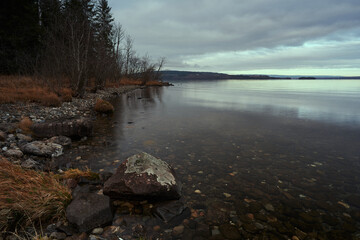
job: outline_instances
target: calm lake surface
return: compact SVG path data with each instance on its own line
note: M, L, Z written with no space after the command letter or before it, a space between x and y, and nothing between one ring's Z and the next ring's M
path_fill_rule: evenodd
M359 236L360 210L360 80L223 80L221 81L193 81L175 82L173 87L151 88L137 90L114 100L115 114L109 117L98 117L94 137L88 140L89 145L72 154L82 156L80 163L96 170L113 172L120 163L131 155L143 151L147 152L168 162L174 167L183 185L183 197L186 204L193 209L204 209L206 224L216 227L227 222L235 223L244 238L263 235L280 237L298 235L298 230L316 239L349 239Z

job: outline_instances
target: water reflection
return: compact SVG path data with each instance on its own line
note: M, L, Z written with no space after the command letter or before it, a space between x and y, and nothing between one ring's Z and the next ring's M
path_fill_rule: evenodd
M244 238L252 239L255 235L274 236L277 240L280 232L290 238L295 234L295 229L299 229L307 234L316 233L315 239L350 239L359 231L360 217L360 160L359 81L344 82L322 85L327 82L314 82L320 89L312 89L306 81L302 87L297 83L291 87L290 82L276 82L272 85L267 81L219 81L212 84L191 82L179 84L169 88L148 88L135 91L120 97L113 102L116 110L114 116L98 118L94 137L88 140L90 147L75 153L82 156L83 163L95 170L114 171L121 162L131 155L140 151L145 151L168 162L174 166L183 186L183 198L188 206L195 208L200 204L206 213L206 224L217 226L231 221L239 227ZM265 227L252 232L253 226L242 225L250 212L255 218L247 224L259 224Z
M292 113L297 112L296 117L331 122L341 124L360 124L360 113L357 109L360 103L360 81L356 80L311 80L307 81L287 80L251 80L247 81L227 80L228 81L206 82L190 82L177 85L187 90L182 92L182 96L187 104L220 109L225 109L241 111L263 112L263 110L274 109L270 111L275 115L288 116L285 114L290 113L290 117L295 117Z

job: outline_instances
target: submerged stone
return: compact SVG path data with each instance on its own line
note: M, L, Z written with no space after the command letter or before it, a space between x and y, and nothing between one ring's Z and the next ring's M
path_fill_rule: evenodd
M128 199L141 200L145 199L154 200L164 200L179 199L181 187L176 179L174 170L165 162L148 154L143 152L144 153L137 154L130 157L119 166L115 174L106 181L104 185L104 194L116 199Z
M95 228L104 226L107 224L112 222L113 217L109 197L102 195L94 193L82 193L77 195L67 208L66 211L66 216L69 222L76 225L80 232L87 232Z

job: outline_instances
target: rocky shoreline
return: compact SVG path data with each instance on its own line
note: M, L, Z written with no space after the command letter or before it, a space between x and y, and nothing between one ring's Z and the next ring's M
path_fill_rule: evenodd
M181 238L184 230L184 220L190 217L192 211L180 200L159 202L156 194L160 193L165 194L163 198L168 200L180 198L180 192L174 191L175 197L170 196L167 190L156 190L153 186L149 197L141 198L145 195L140 194L140 198L129 201L125 199L116 199L103 195L103 185L107 186L106 191L113 192L106 182L113 174L108 172L100 172L97 179L89 179L85 177L64 180L64 184L71 189L73 200L67 210L68 221L58 221L42 227L42 239L85 239L164 239ZM72 167L65 154L87 138L92 129L89 123L97 117L94 108L97 99L110 100L117 96L139 88L138 86L127 86L125 87L108 89L94 93L87 93L83 99L73 98L71 102L63 102L60 107L45 107L34 103L0 104L0 161L2 156L14 164L19 165L24 169L29 169L39 171L49 171L60 174L65 170ZM152 175L144 172L138 176L142 177L136 180L134 187L135 192L141 188L141 182L145 182L144 190L146 189L150 181L158 182L153 177L141 179L143 177ZM85 134L79 134L76 139L58 133L59 127L62 132L68 133L77 127L85 128ZM27 131L21 128L21 122L25 117L32 121L31 131ZM0 233L0 240L23 239L11 233ZM52 131L54 136L38 137L36 131L45 132ZM35 235L34 229L28 229L26 234ZM132 173L130 182L139 175ZM149 172L156 172L159 166L156 164L156 169ZM0 213L0 218L6 217ZM69 164L61 164L65 161Z
M11 126L19 122L24 117L29 117L33 122L38 123L50 120L68 119L78 117L91 118L95 116L93 108L97 99L101 99L108 100L117 96L139 88L139 86L125 86L117 88L108 88L104 90L99 90L98 92L94 93L87 92L83 98L72 98L72 102L63 102L60 107L48 107L42 106L36 103L27 103L5 104L0 104L0 126L5 130Z
M117 88L109 88L93 93L87 92L83 98L72 98L72 102L63 102L60 107L48 107L42 106L36 103L26 103L4 104L0 104L0 156L4 156L13 162L30 169L51 170L57 170L57 163L52 156L54 154L58 156L62 155L63 149L68 148L71 144L71 139L62 139L66 143L61 143L55 139L50 140L51 136L47 138L41 136L34 138L33 133L27 132L21 129L20 122L25 118L30 119L33 126L38 126L38 132L43 132L46 130L41 126L51 123L56 122L61 124L68 123L69 126L60 126L68 128L64 132L77 131L76 127L81 128L85 125L87 128L85 133L79 136L85 138L91 130L91 121L95 119L96 113L94 110L94 106L97 99L109 100L117 96L139 88L138 86L124 86ZM42 140L35 142L38 149L34 149L34 144L31 143L37 140ZM50 130L54 130L54 127L50 125ZM69 129L70 126L75 129ZM43 150L40 153L39 148ZM53 134L55 136L61 134Z

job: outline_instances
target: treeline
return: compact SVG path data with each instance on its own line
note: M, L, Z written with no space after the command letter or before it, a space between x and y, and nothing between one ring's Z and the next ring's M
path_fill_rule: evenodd
M52 88L60 88L66 85L71 87L77 96L82 96L87 86L91 85L95 90L104 88L106 81L117 81L123 77L141 79L144 85L148 80L158 80L160 76L160 71L165 59L161 59L156 63L152 63L148 56L139 57L133 47L133 39L126 34L121 24L115 23L107 0L0 0L0 74L17 74L36 75Z

